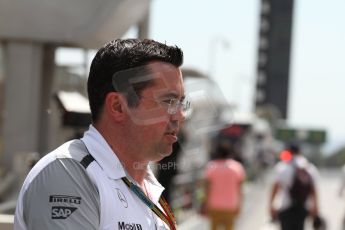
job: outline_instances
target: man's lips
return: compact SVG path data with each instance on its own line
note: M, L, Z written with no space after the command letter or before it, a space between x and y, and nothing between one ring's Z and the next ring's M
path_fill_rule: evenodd
M176 131L172 131L170 132L166 132L165 135L168 139L168 140L172 142L176 142L178 140L177 133Z

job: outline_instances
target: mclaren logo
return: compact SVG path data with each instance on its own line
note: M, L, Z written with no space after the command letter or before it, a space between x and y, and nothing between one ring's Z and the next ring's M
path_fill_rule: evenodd
M128 203L126 199L126 198L121 190L116 188L117 194L119 199L126 209L128 207Z
M52 209L52 219L66 219L78 208L72 207L67 207L57 206L53 206Z

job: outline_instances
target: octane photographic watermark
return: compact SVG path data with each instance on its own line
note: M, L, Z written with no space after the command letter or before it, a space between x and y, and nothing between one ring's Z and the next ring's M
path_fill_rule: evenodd
M220 129L225 125L230 125L233 121L233 109L227 102L227 101L218 85L213 81L209 79L195 79L192 81L188 81L188 77L186 80L185 86L188 96L190 99L193 106L190 118L188 124L188 128L192 130L193 133L200 134L205 134L216 131Z
M125 95L128 102L129 113L133 122L139 125L148 125L163 122L168 122L171 116L169 113L169 105L164 105L166 98L162 97L169 87L169 83L164 76L171 74L172 69L168 67L158 72L152 71L155 64L148 65L117 72L113 76L113 86L115 90ZM185 129L188 129L188 133L199 134L203 134L219 130L225 124L230 124L233 118L232 113L232 109L229 105L221 90L215 82L206 78L195 78L186 76L184 79L186 101L190 101L190 108L182 111L186 118ZM159 86L153 94L151 98L142 98L139 91L151 85L153 80L159 83ZM151 100L157 102L145 108L135 109L140 100ZM174 106L178 109L184 109L185 102L180 102L177 106L175 101Z
M174 88L170 84L174 84L169 81L169 75L176 76L176 68L168 65L166 66L159 66L160 71L155 71L157 63L147 65L118 72L113 75L112 80L113 86L116 91L122 93L126 97L128 104L128 112L133 122L139 125L147 125L169 121L172 114L176 114L178 109L186 110L186 102L185 104L186 99L179 99L181 92L172 92L168 89ZM146 87L150 87L154 82L155 91L149 97L141 95L141 91ZM141 106L139 110L137 107L141 100L146 100L151 103L145 103L145 106Z
M166 165L157 164L155 167L160 167L164 170L181 168L186 169L195 167L203 162L207 161L208 152L209 150L206 142L210 141L210 136L215 136L217 132L226 126L230 126L233 121L232 107L228 103L219 86L211 79L204 77L203 78L190 76L184 76L184 84L186 100L190 100L190 108L187 110L183 110L185 117L185 121L183 127L179 127L181 133L187 138L179 138L180 150L187 155L194 155L189 159L192 163L190 165L180 164L173 161ZM133 122L138 125L150 125L165 122L171 126L173 122L169 113L169 106L164 102L167 98L164 96L170 87L167 76L177 69L173 68L159 68L160 71L152 71L155 64L152 64L118 72L113 75L112 83L115 90L123 94L126 98L128 105L128 112ZM156 82L154 91L150 98L144 97L140 94L143 89L151 86L153 81ZM182 103L184 102L175 102L174 106L178 109L184 109ZM138 107L142 100L153 100L150 102L145 102L146 107L142 106ZM139 164L134 167L146 167Z

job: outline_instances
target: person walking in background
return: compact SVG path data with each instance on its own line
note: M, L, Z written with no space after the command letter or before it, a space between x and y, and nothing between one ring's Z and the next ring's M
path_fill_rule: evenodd
M173 214L161 195L164 188L158 183L148 163L158 161L172 153L174 144L177 140L177 135L185 118L185 113L189 106L189 102L185 100L184 86L180 67L183 61L183 53L178 47L166 45L152 40L128 39L118 39L108 43L99 50L92 62L87 85L92 118L92 123L82 138L67 142L41 159L29 173L20 192L15 213L14 230L44 230L83 229L88 230L123 229L149 230L158 229L176 229Z
M272 219L277 219L280 223L282 230L303 230L306 217L309 215L314 218L318 217L318 201L316 185L317 171L316 167L308 161L305 157L300 154L300 148L298 144L294 143L289 145L287 150L289 153L288 157L283 157L281 161L275 166L274 172L275 176L271 191L269 203L270 213ZM278 207L275 206L275 198L279 192L281 195L281 199Z
M236 219L240 211L242 202L242 183L245 178L245 171L242 164L232 159L234 152L231 145L226 142L220 142L216 148L215 158L207 164L205 173L206 185L206 213L211 221L212 230L216 230L220 227L225 227L226 230L232 230Z

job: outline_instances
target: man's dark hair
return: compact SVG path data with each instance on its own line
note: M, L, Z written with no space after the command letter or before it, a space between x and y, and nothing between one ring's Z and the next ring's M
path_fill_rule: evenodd
M293 143L289 143L288 148L289 151L294 155L300 154L300 147L298 143L292 142Z
M177 67L181 66L183 62L183 53L181 49L176 46L169 46L153 40L146 39L142 40L138 39L117 39L109 42L99 49L94 58L91 64L87 87L92 118L94 122L98 119L99 114L104 104L106 95L110 92L119 90L114 88L113 83L113 75L116 81L120 77L116 74L122 71L124 73L121 77L125 76L127 78L127 82L141 75L148 74L150 69L146 68L135 68L144 66L153 61L160 61L172 64ZM138 98L134 97L133 93L127 92L125 88L121 93L125 94L129 106L133 107L138 104ZM150 81L145 81L131 86L137 95L140 95L140 92L150 84Z
M228 143L221 142L217 144L214 155L214 159L224 159L233 158L234 156L234 149L232 145Z

